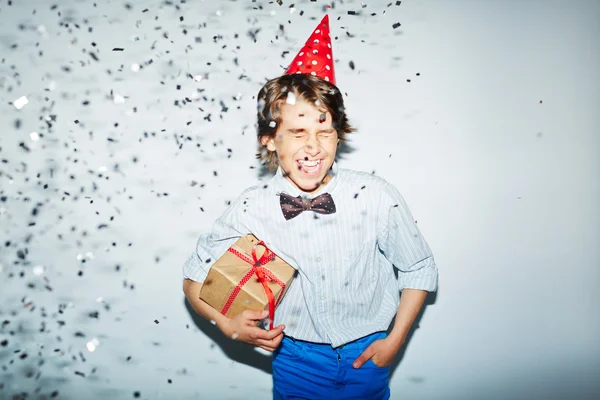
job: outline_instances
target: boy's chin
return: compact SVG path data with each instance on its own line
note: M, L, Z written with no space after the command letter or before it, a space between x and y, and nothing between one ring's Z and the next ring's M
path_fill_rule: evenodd
M327 175L321 177L311 177L309 178L301 176L300 177L294 176L293 183L301 190L308 193L318 190L322 186L325 179Z

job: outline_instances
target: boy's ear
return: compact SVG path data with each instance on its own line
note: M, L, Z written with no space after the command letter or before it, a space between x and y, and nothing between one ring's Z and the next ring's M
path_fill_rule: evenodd
M268 150L272 152L276 150L276 147L274 141L274 137L264 136L262 137L261 138L261 143L262 145L267 147L267 151Z

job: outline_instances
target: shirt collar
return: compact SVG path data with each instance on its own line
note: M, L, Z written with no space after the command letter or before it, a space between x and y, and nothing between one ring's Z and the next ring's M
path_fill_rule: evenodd
M338 181L338 167L336 162L334 161L330 170L332 177L330 181L326 184L321 186L317 191L310 193L305 192L299 189L290 182L284 177L282 168L279 166L275 175L274 178L278 192L283 192L295 197L300 196L306 197L311 199L323 193L327 192L331 194L337 185Z

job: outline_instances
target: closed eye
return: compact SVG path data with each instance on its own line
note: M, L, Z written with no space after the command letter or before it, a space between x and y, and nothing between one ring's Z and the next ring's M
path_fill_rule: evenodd
M293 138L299 139L304 137L306 135L306 131L303 129L290 129L287 131L288 135L289 135Z
M299 129L289 129L287 132L288 136L289 134L292 138L299 139L304 138L308 134L306 130L301 128ZM322 130L317 132L317 135L323 137L329 137L335 134L336 133L335 129L331 129L329 130Z

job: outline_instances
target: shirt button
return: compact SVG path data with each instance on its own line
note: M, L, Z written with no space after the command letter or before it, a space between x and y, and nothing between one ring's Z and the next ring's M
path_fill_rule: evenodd
M315 260L317 261L315 262L321 262L321 258L319 257L318 256Z
M325 298L325 296L321 296L321 300L324 300Z

